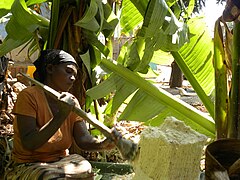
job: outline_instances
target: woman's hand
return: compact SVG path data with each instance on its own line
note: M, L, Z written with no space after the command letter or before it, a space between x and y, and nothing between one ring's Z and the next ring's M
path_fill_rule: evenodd
M115 148L115 146L116 148L115 143L112 139L107 138L103 141L102 141L100 145L102 150L110 150Z
M113 129L112 127L112 132L111 133L113 138L116 143L122 138L122 134L118 131L117 131L115 127Z
M74 106L77 105L77 99L71 94L67 92L62 92L60 96L57 101L59 112L62 116L66 116L72 111Z
M103 149L110 150L116 147L117 142L122 138L122 134L119 132L114 128L113 127L111 134L112 132L112 139L109 138L105 139L102 143L101 141L101 146Z

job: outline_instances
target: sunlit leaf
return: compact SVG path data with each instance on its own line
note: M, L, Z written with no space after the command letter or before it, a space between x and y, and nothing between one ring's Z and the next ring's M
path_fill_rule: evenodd
M50 1L52 0L27 0L26 4L28 5L26 6L32 6L30 5L38 4Z
M122 6L122 11L121 15L120 20L121 27L123 27L121 31L124 33L128 34L128 33L132 32L135 27L141 23L142 23L143 19L143 17L139 12L135 6L134 6L130 0L124 0Z
M99 49L99 51L105 55L107 57L109 53L109 49L103 44L100 42L96 34L91 31L84 29L83 28L83 32L88 42L92 45Z
M150 101L154 99L153 104L160 103L156 106L163 111L167 111L164 109L170 109L171 115L176 116L178 119L183 120L188 124L194 129L209 136L213 137L215 129L214 128L214 123L210 117L194 108L190 105L176 98L172 95L148 82L136 74L130 71L122 66L118 65L114 65L114 64L107 60L103 60L101 64L123 78L127 82L131 84L139 89L139 97L145 97L144 101L143 100L139 107L136 103L139 98L134 98L132 102L130 100L130 106L126 108L126 112L123 111L123 114L119 120L123 119L126 120L136 120L136 121L140 120L146 122L151 120L147 118L154 118L146 112L146 118L143 119L141 113L136 113L142 110L143 110L149 106ZM109 89L101 92L113 92L113 87L108 85ZM156 117L158 113L154 114ZM105 88L107 86L101 86ZM144 102L148 102L148 103L144 104ZM126 113L130 111L132 113Z
M90 6L86 9L85 13L82 18L82 19L75 23L75 25L79 26L88 30L95 32L99 30L100 26L95 18L96 13L97 15L98 9L98 5L96 1L95 0L91 0L90 2Z
M214 69L212 61L213 59L213 43L209 33L206 26L203 18L192 18L188 23L191 36L189 43L185 44L180 50L175 52L171 52L174 58L184 74L195 90L203 103L206 107L211 116L214 117L214 103L213 105L214 98L213 94L215 86L214 75Z
M5 38L3 44L0 45L0 55L3 55L23 44L30 40L34 35L35 37L35 32L37 29L41 31L43 29L47 29L49 25L49 20L48 20L40 15L29 9L28 8L24 0L16 0L12 5L11 11L13 15L11 17L6 26L7 38Z
M1 0L0 3L0 18L4 16L8 13L9 13L12 5L14 1L15 0Z

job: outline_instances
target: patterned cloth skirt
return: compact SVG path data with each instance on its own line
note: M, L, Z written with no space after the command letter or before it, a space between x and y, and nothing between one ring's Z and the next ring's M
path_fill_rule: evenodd
M92 172L92 168L90 163L85 159L81 156L77 154L72 154L68 156L67 156L56 162L48 163L33 163L15 164L11 161L6 169L4 176L4 180L50 180L59 179L57 180L66 179L80 179L89 180L94 179L94 173Z

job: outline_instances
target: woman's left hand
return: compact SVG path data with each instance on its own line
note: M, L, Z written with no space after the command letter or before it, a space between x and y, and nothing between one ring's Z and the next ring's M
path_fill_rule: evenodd
M101 148L104 150L110 150L115 148L116 146L113 140L112 140L108 138L105 139L105 140L101 142Z

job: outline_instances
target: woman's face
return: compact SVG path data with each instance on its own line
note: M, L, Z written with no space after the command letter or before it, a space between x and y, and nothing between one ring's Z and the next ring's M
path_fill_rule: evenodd
M73 84L76 79L77 73L77 68L75 64L70 62L68 63L64 63L56 65L53 65L52 70L51 77L50 75L51 80L50 81L50 85L56 90L61 92L65 92L69 91Z

